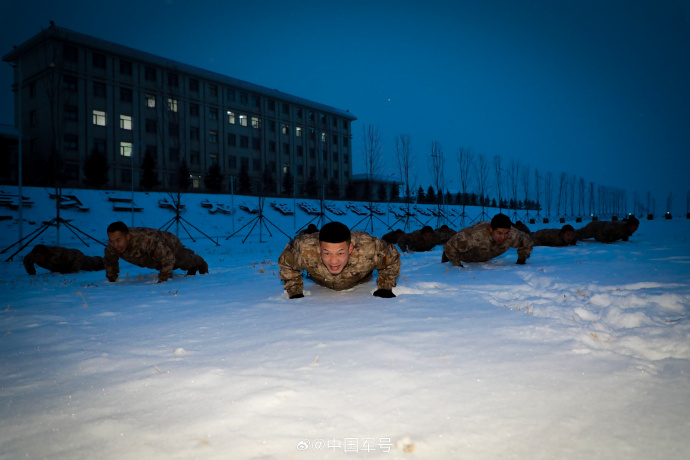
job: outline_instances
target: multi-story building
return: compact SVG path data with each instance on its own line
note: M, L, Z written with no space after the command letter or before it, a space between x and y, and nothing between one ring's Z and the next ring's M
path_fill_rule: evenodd
M55 26L49 27L6 54L3 59L14 67L16 124L21 124L24 146L25 184L43 185L57 174L63 187L80 187L86 182L84 163L94 153L106 156L109 167L107 189L140 189L145 175L150 187L151 173L145 174L144 158L149 167L155 159L153 180L160 189L171 190L177 187L183 163L188 167L192 190L209 190L205 177L213 169L222 175L221 191L229 191L232 183L237 193L239 178L250 179L254 193L279 194L286 174L290 175L299 195L307 183L335 183L342 194L352 175L351 124L356 118L348 111L335 108ZM272 184L269 190L261 188L266 183Z

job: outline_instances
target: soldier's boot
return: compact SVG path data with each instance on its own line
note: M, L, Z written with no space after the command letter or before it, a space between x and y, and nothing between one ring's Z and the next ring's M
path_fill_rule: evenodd
M442 261L440 262L445 263L449 261L449 260L446 255L444 251L442 254Z
M195 276L197 273L197 267L193 267L187 271L187 276Z
M199 274L208 274L208 264L204 261L203 260L201 264L197 266L199 271Z

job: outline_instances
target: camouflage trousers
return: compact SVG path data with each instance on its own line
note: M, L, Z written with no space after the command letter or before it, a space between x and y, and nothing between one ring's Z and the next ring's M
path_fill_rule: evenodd
M80 270L89 271L97 271L104 270L104 264L102 256L84 256L81 261Z
M460 260L463 262L483 262L487 261L496 256L491 256L486 254L486 252L481 250L477 248L478 249L472 249L462 254L461 255Z
M175 252L175 262L174 269L181 269L186 270L197 269L206 262L204 260L200 255L195 254L193 250L187 248L183 248Z

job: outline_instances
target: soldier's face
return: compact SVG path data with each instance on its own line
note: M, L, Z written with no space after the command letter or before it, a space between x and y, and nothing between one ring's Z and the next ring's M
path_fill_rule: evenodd
M564 242L568 244L569 244L574 240L575 236L575 232L573 231L563 231L565 232L561 232L561 237Z
M510 231L510 229L506 228L500 228L492 229L490 226L488 229L494 241L498 244L503 244L508 235Z
M319 246L322 260L324 264L331 274L340 274L347 264L350 255L354 248L353 243L348 244L347 242L335 243L321 242Z
M427 243L431 242L433 238L433 234L432 232L428 232L426 233L422 233L422 239Z
M124 234L124 232L116 231L108 234L109 244L115 251L119 253L123 253L127 248L129 244L131 237L129 233Z

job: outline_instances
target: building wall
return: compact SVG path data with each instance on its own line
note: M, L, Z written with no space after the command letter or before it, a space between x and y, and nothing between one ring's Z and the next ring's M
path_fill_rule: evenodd
M168 189L175 187L180 163L185 160L194 180L192 190L205 191L204 177L212 164L217 163L224 177L222 191L229 191L232 176L236 187L242 165L246 164L256 192L261 182L265 166L269 166L276 183L275 190L266 193L280 193L284 170L290 168L299 192L311 173L329 180L335 176L343 192L352 174L351 123L357 118L344 111L179 63L57 27L52 26L4 56L3 60L15 63L15 82L21 82L21 105L15 97L16 117L21 119L29 165L35 173L29 182L41 186L61 163L65 173L64 186L82 187L84 178L83 164L94 149L104 150L110 166L108 188L122 189L139 188L141 177L141 163L147 150L155 155L161 188Z

